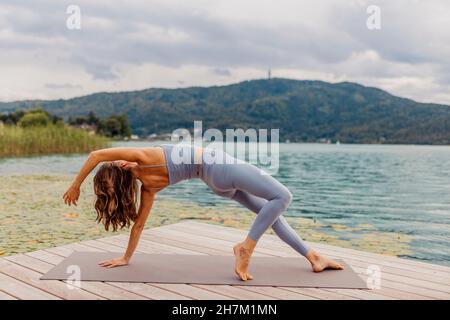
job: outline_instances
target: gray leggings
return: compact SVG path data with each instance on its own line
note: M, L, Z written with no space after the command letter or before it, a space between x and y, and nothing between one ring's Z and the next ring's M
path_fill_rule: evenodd
M282 214L292 201L292 194L287 188L274 178L268 174L264 174L261 169L246 162L233 158L229 155L216 150L230 162L214 163L208 164L203 162L203 169L202 180L209 186L212 191L221 196L235 200L257 214L249 232L248 236L256 242L270 226L278 236L295 250L305 256L309 250L307 246L299 236L289 225Z

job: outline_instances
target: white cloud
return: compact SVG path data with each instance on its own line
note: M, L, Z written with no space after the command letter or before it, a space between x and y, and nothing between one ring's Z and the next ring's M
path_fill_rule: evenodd
M67 1L50 1L17 0L9 4L0 4L0 101L39 98L66 98L101 91L136 90L151 87L170 87L226 84L249 79L266 77L268 68L272 69L273 76L331 81L353 81L382 88L391 93L427 102L450 103L450 2L443 0L418 1L412 0L378 0L382 17L381 31L371 31L366 28L366 8L373 2L362 0L337 1L263 0L171 0L132 0L128 2L103 0L81 0L76 2L81 8L82 30L68 30L65 25Z

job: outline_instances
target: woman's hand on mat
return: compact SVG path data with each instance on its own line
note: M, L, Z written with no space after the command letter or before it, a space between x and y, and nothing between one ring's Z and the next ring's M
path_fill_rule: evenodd
M64 203L69 205L74 204L76 207L80 192L80 187L72 184L67 191L63 194Z
M98 264L103 267L110 268L127 265L129 262L129 260L123 257L119 258L103 261Z

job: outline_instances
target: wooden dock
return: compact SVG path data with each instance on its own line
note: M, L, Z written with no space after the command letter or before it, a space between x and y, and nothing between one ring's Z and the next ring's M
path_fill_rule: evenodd
M450 299L450 267L441 266L316 243L309 244L318 251L330 257L344 259L363 279L367 279L367 268L373 264L381 269L381 288L372 290L274 287L261 287L218 285L198 285L176 284L101 282L82 282L81 289L71 289L64 281L52 280L39 280L40 276L60 262L74 251L107 251L123 253L128 239L128 235L118 235L95 240L91 240L27 253L0 258L0 299L196 299L296 299L300 300L313 299ZM185 221L175 224L144 230L137 252L150 253L232 255L232 245L243 239L247 232L243 230L192 221ZM254 256L295 256L299 255L275 236L266 234L260 239Z

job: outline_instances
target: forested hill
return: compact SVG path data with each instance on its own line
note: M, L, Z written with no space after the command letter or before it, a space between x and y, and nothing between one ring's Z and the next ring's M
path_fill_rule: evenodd
M36 103L53 114L67 118L68 116L87 115L89 111L94 111L96 115L103 117L112 114L125 113L129 117L134 133L141 135L167 133L177 128L192 129L194 120L203 120L203 129L214 128L222 130L229 128L279 128L282 141L288 139L292 141L316 141L322 139L338 140L345 143L380 143L433 144L450 144L450 106L420 103L391 95L379 89L346 82L333 84L320 81L303 81L284 79L272 79L268 80L253 80L225 86L199 87L176 89L163 89L153 88L140 91L111 93L101 93L65 100L0 103L0 112L13 111L18 108L26 108L35 107Z

